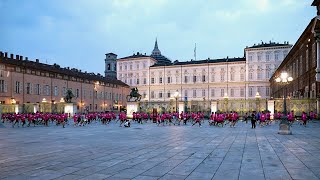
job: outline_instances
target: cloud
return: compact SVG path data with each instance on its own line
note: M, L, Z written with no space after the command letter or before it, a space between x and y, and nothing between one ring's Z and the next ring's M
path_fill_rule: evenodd
M301 19L309 20L309 15L303 10L311 4L302 0L194 0L187 1L183 0L100 0L66 0L45 1L31 0L23 2L0 0L0 6L5 7L1 14L5 15L2 22L3 28L0 28L0 40L1 38L0 48L13 51L25 50L20 54L48 59L52 62L56 62L64 66L71 66L76 63L81 69L103 73L103 55L108 52L114 52L120 57L131 55L133 51L151 53L155 37L158 37L159 46L162 53L172 59L184 60L193 58L194 43L197 42L198 58L236 56L242 55L243 48L265 38L274 37L280 37L282 41L292 39L292 33L288 33L288 29L294 29L298 16L300 24L305 22Z

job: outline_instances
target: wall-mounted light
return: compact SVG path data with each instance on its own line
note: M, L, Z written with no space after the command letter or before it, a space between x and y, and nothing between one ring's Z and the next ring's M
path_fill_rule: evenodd
M42 101L44 103L46 103L47 101L44 97Z
M11 102L12 104L16 104L16 102L15 98L11 98Z

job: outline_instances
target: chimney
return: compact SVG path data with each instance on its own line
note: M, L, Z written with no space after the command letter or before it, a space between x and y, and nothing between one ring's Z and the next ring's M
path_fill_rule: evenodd
M25 60L28 61L28 57L25 57Z
M10 54L10 58L13 59L14 55L12 54Z
M23 56L20 56L20 60L22 61L23 60Z
M0 57L3 58L3 54L4 55L2 51L0 51Z
M5 58L9 57L8 56L8 53L6 51L5 53Z
M19 60L19 55L16 55L16 60Z
M36 59L36 63L39 63L39 59Z

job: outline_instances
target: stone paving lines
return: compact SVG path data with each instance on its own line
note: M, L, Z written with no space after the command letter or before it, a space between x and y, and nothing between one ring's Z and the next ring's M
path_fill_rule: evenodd
M8 123L1 124L0 135L0 179L55 179L59 180L66 179L134 179L138 180L161 179L224 179L238 179L242 180L252 179L256 180L263 179L320 179L320 122L311 123L304 127L294 123L292 129L294 135L286 136L277 134L279 124L253 129L250 128L250 124L239 122L235 128L225 127L213 127L206 124L201 127L195 126L171 126L159 127L151 123L140 124L133 123L131 128L121 128L113 122L107 126L96 122L85 127L75 127L69 125L64 129L51 123L49 127L12 128Z

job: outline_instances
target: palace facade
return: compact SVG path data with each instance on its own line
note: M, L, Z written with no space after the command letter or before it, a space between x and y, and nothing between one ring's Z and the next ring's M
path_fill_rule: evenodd
M266 108L266 102L270 97L270 86L269 79L292 47L288 42L281 43L269 42L263 42L244 49L245 57L227 57L219 59L208 59L202 60L180 61L177 60L173 62L161 54L156 40L154 49L151 55L143 54L139 52L130 56L116 59L117 67L117 78L132 87L137 87L142 97L142 104L148 107L161 107L162 109L174 111L178 107L174 105L176 101L185 103L188 110L196 111L197 110L210 111L210 107L214 102L219 110L229 110L246 111ZM259 104L255 101L259 98Z
M130 91L129 86L118 80L97 74L84 72L80 70L68 67L64 68L56 64L52 65L42 63L37 59L34 61L29 60L20 55L16 55L0 52L0 106L3 112L33 112L37 111L46 112L62 112L66 103L64 102L64 98L68 89L72 91L75 97L72 99L74 110L73 112L86 112L114 110L120 110L121 107L126 106L126 96Z
M303 111L307 112L312 110L313 111L317 111L319 115L320 105L320 58L320 7L320 0L316 0L311 4L317 7L318 11L318 15L312 19L303 32L288 54L270 79L271 89L271 96L276 99L282 99L286 93L288 98L287 109L288 109L300 112ZM288 73L289 76L293 77L293 81L285 85L276 83L275 79L280 76L281 72L285 72L284 71ZM279 105L278 111L282 111L281 101Z

